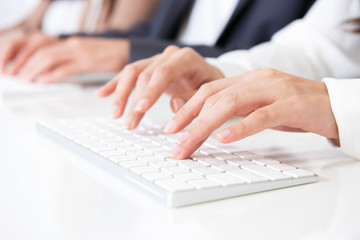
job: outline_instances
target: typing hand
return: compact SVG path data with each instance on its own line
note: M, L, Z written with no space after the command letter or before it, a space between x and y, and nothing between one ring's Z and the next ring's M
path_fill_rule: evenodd
M196 90L202 84L223 77L222 73L216 68L207 63L202 57L193 50L189 48L179 48L175 46L169 46L162 54L127 65L114 79L98 90L97 94L101 97L108 96L115 91L113 111L113 117L117 118L122 116L130 94L133 89L136 85L134 99L130 107L130 111L125 120L125 127L133 130L137 126L143 116L164 92L172 96L172 108L175 112L185 103L185 99L177 97Z
M23 68L21 73L21 77L30 82L34 82L39 78L39 83L51 83L58 82L69 76L82 73L99 71L102 72L113 72L120 71L127 62L128 60L129 45L127 40L119 39L114 40L112 39L90 38L71 37L65 40L39 50L29 59Z
M27 35L22 35L11 38L7 38L1 41L0 42L0 72L3 73L14 75L18 74L19 71L33 54L38 50L57 41L59 41L58 38L45 35L41 33L35 33ZM6 67L11 61L13 64L10 69L6 69Z
M219 132L216 138L223 143L228 143L239 140L259 132L267 128L290 129L299 129L316 133L329 138L338 138L337 126L330 105L329 97L324 83L305 79L271 69L263 69L253 71L234 77L217 80L203 85L197 92L177 113L165 128L166 132L175 133L183 129L195 119L194 123L178 139L178 146L171 152L174 158L183 159L189 156L218 128L226 121L233 116L245 117L233 125Z

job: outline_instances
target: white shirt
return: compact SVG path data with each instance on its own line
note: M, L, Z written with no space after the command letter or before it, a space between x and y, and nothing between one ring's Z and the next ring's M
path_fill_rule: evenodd
M257 46L247 51L243 50L233 51L225 54L216 59L209 59L210 63L215 65L227 76L233 76L252 69L268 67L274 68L282 71L316 80L321 80L325 81L329 94L332 108L339 130L341 149L346 153L360 160L360 35L346 31L347 26L342 23L347 20L355 18L360 16L360 0L318 0L307 15L303 19L295 21L282 30L275 34L271 41ZM346 80L344 78L356 78Z
M72 0L62 0L60 1L53 1L47 10L44 16L42 23L42 31L47 34L52 35L69 34L73 34L79 32L80 28L80 22L82 15L87 3L89 4L89 8L85 17L84 27L83 31L91 33L95 30L95 27L99 17L103 2L100 0L81 0L76 1Z
M230 19L239 0L196 0L194 4L191 12L187 20L183 26L178 37L179 42L184 44L201 45L214 45L224 29Z

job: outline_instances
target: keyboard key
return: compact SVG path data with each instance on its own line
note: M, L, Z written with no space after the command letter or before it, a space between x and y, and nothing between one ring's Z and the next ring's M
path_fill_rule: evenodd
M97 153L107 151L113 151L117 149L111 146L105 145L98 145L96 146L91 146L89 149Z
M267 164L266 166L275 170L281 171L291 169L296 169L295 167L285 164L280 163L277 163L273 164Z
M147 163L143 161L140 161L136 160L134 161L122 161L118 163L121 167L123 167L127 169L134 167L147 166Z
M144 173L143 172L142 177L152 182L157 181L155 180L166 179L172 179L172 175L167 173L161 172L154 172L150 173Z
M233 152L232 154L237 156L243 159L250 159L259 157L259 155L253 153L248 151L240 151L236 152Z
M186 181L198 179L203 179L205 178L201 175L196 173L180 173L178 174L174 174L175 178L177 178L183 181Z
M197 160L199 162L207 166L209 166L215 164L220 164L224 163L222 164L227 163L223 160L220 160L216 158L208 157L206 158L201 158Z
M182 160L170 158L167 158L164 160L169 161L175 163L179 164L177 163L184 163L186 162L191 163L195 161L191 159L184 159Z
M130 151L132 152L127 152L127 153L129 156L133 156L139 158L148 156L152 156L152 154L148 152L144 151Z
M225 173L218 173L216 174L210 174L205 176L206 178L214 181L217 182L223 186L229 186L233 185L244 184L245 182L245 181L235 177L229 174Z
M213 174L219 173L223 172L219 170L214 168L208 167L202 167L204 168L199 168L191 169L191 171L202 175Z
M183 191L190 190L194 189L195 187L187 183L177 179L165 179L163 180L156 180L155 183L156 184L171 192Z
M217 169L221 171L225 171L234 169L238 169L239 167L235 165L231 164L227 164L225 163L223 164L215 164L211 165L211 167Z
M219 154L217 153L222 153L224 152L219 149L213 148L200 148L200 153L208 155Z
M178 164L167 161L157 161L155 162L149 162L150 167L151 166L155 166L159 168L170 167L178 166L176 165Z
M131 171L139 175L143 174L144 173L159 172L159 168L149 166L145 166L143 167L134 167L130 168L130 172Z
M251 161L256 163L257 164L264 165L273 164L277 164L280 162L272 159L264 158L262 159L258 159L256 160L252 159Z
M270 179L274 181L277 180L290 179L291 177L291 176L275 170L261 165L255 164L251 164L253 165L243 165L241 168L245 169L254 173L265 177Z
M220 184L216 182L212 181L208 179L201 179L197 180L190 180L188 183L194 186L198 189L204 189L218 187L220 186Z
M221 146L222 151L227 152L225 153L230 153L239 152L240 149L238 147L230 145L225 145Z
M183 167L176 166L174 167L167 167L161 168L161 171L171 174L187 173L190 173L190 170Z
M310 177L314 176L315 174L312 173L302 169L287 169L289 170L284 170L283 172L290 175L295 178Z
M247 182L248 183L253 183L269 181L271 179L253 173L244 169L236 169L232 170L228 170L227 173L237 178L239 178Z
M163 159L167 158L171 158L170 152L168 151L165 151L161 152L154 152L154 155L160 157L165 158Z
M230 164L232 164L236 166L239 166L251 164L255 164L255 163L249 160L236 159L233 159L225 161Z
M125 155L121 155L123 156L115 156L109 157L109 160L113 161L113 162L117 163L121 161L135 161L136 159L136 157Z
M121 150L115 150L113 151L103 151L99 152L100 155L106 158L108 158L114 156L121 156L126 154L126 152Z
M166 161L164 160L166 159L155 156L142 156L137 159L142 160L148 162L153 162Z
M201 168L205 167L205 165L201 163L193 161L194 162L182 162L178 163L179 166L184 167L190 169Z
M225 153L216 153L218 154L213 154L212 156L220 160L224 160L235 159L239 159L239 157L231 154Z
M197 160L205 158L205 159L210 158L210 159L213 157L211 157L206 154L196 153L197 154L193 154L189 157L192 159Z

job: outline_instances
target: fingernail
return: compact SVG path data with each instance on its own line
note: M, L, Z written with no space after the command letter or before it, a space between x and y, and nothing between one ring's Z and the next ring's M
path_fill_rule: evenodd
M147 110L148 104L149 101L146 99L140 99L136 106L134 110L139 112L143 112Z
M165 126L164 131L167 133L172 133L174 130L176 126L175 122L176 121L172 120Z
M217 134L217 138L220 140L224 140L230 137L231 133L232 132L228 129L227 129L225 130L224 130L220 132Z
M180 155L183 150L181 147L177 146L171 151L170 155L175 158L176 157Z
M101 94L99 93L101 93L100 89L97 90L93 93L97 96L101 96Z
M112 116L113 118L117 118L120 114L121 110L119 105L115 104L113 106L112 112Z
M133 122L133 118L131 115L127 117L126 118L124 122L123 127L128 130L132 129Z
M185 100L181 98L177 98L173 99L173 104L174 110L173 108L174 112L178 112L179 109L185 104Z
M177 138L177 143L180 144L184 143L190 139L190 133L188 132L186 132L184 133Z

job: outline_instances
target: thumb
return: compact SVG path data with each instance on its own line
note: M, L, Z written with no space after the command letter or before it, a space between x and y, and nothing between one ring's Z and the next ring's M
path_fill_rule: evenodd
M189 91L185 93L178 95L176 95L172 96L170 103L172 111L175 113L179 111L178 110L196 93L196 90L192 90L194 91Z

